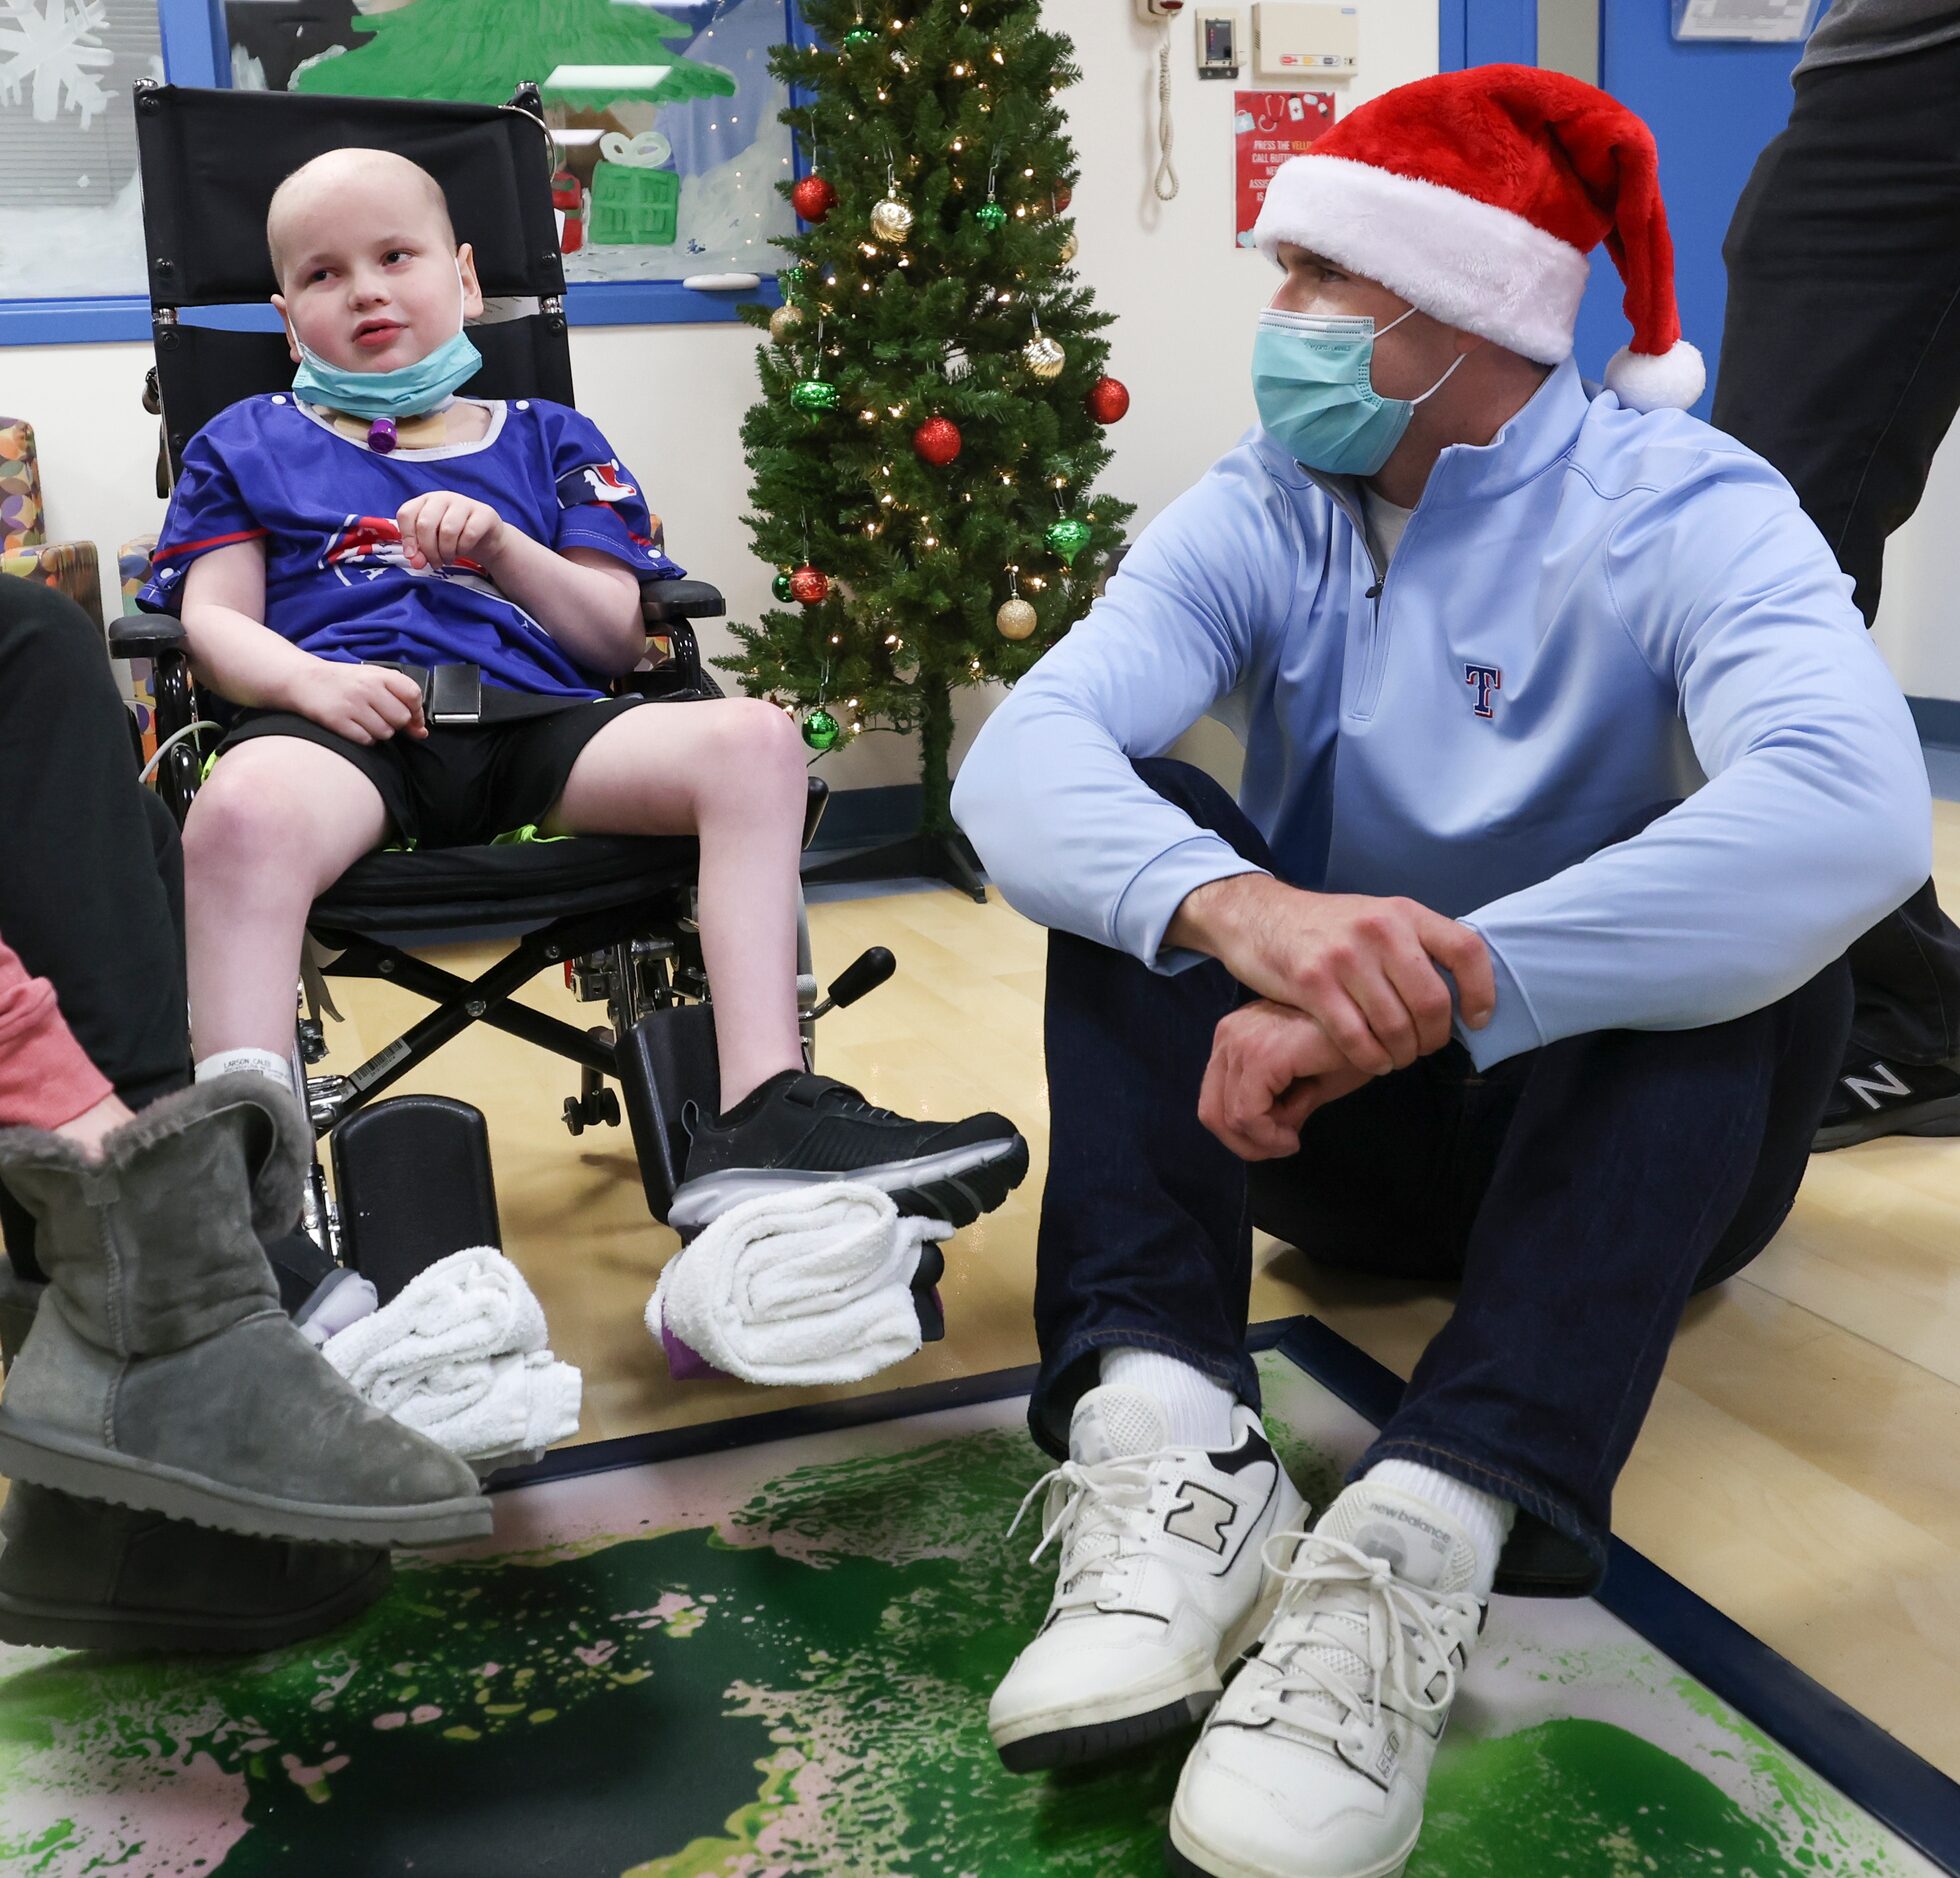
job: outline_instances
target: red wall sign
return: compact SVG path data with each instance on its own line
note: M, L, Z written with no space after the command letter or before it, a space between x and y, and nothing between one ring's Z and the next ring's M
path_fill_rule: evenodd
M1271 176L1284 161L1306 150L1334 122L1335 98L1331 92L1281 91L1239 91L1235 93L1235 244L1250 247L1254 226Z

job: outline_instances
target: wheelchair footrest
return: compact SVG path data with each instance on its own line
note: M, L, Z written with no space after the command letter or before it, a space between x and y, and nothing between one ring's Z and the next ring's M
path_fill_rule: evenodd
M502 1246L485 1118L474 1106L441 1096L411 1095L380 1100L349 1115L334 1128L331 1147L344 1262L372 1282L385 1305L419 1273L450 1253L477 1246Z
M665 1222L684 1173L688 1142L682 1118L685 1106L690 1100L711 1116L719 1110L718 1062L712 1009L699 1003L674 1006L642 1018L616 1044L617 1069L649 1208L654 1219Z

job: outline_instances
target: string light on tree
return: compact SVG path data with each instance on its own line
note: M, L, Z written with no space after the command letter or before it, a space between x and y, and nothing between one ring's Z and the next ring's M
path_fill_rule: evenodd
M831 570L819 611L776 610L732 628L738 648L722 662L749 690L788 702L811 751L820 751L830 718L840 747L872 727L918 737L921 831L897 872L936 874L978 892L956 839L949 803L954 687L1024 665L1087 610L1089 581L1063 578L1064 558L1115 548L1129 510L1092 490L1110 455L1083 395L1106 369L1108 319L1066 264L1075 232L1050 211L1075 163L1058 97L1076 71L1068 41L1043 22L1069 10L1031 0L948 0L904 24L863 0L801 0L810 41L772 50L769 67L794 101L786 116L812 173L837 186L824 224L805 220L781 244L808 285L782 284L805 325L755 356L765 392L744 420L753 535L768 570ZM762 328L770 312L747 306L740 317ZM1014 586L1001 579L1008 558L1024 564Z

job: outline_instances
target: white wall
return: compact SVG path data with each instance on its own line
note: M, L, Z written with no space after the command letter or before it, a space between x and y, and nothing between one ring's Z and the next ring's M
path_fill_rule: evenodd
M1924 500L1912 520L1887 544L1882 605L1875 629L1876 641L1908 695L1960 701L1960 573L1960 531L1953 524L1960 511L1960 434L1950 435L1934 463Z
M1197 78L1190 17L1172 26L1174 147L1182 192L1166 205L1153 196L1158 30L1136 22L1131 0L1050 0L1048 20L1073 35L1085 82L1064 95L1082 173L1072 204L1080 241L1077 269L1118 321L1110 330L1110 370L1132 390L1132 410L1110 433L1116 454L1101 486L1138 506L1138 528L1233 442L1252 417L1248 374L1254 315L1275 281L1268 264L1232 244L1232 83ZM740 520L749 487L736 429L756 386L748 327L578 328L572 342L581 405L601 424L667 521L669 548L684 565L724 587L734 618L752 620L766 603L770 568L753 561ZM96 540L111 587L117 543L159 525L164 507L153 491L156 426L139 405L149 348L145 344L0 348L0 410L36 424L52 533ZM1366 0L1360 73L1339 109L1436 69L1436 0ZM842 788L914 779L917 758L896 736L876 735L826 761L824 772ZM990 700L966 693L962 727L970 735ZM709 631L710 652L729 649L724 632ZM1247 64L1239 85L1259 87Z

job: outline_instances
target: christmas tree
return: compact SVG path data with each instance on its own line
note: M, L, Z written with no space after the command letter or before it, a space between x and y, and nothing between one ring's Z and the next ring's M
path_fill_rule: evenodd
M1118 544L1131 509L1093 487L1109 458L1102 427L1121 416L1129 394L1105 373L1108 323L1070 268L1078 237L1066 214L1076 163L1055 96L1078 77L1068 40L1041 27L1036 0L808 0L802 10L820 45L776 48L771 70L801 90L785 119L799 136L811 172L785 188L801 219L778 310L744 309L772 338L759 354L761 395L744 420L756 552L776 566L777 609L733 630L742 650L717 663L800 718L806 743L820 752L873 728L919 733L923 795L921 835L885 863L981 891L951 817L948 760L955 688L1017 678L1089 607L1096 568Z
M408 4L357 20L352 28L364 42L298 72L291 88L303 92L440 99L502 104L525 82L542 83L547 100L604 106L625 97L658 104L736 93L736 79L721 68L683 58L666 42L691 40L694 30L644 5L621 5L612 0L410 0ZM657 79L595 89L550 85L552 71L577 66L665 68Z

